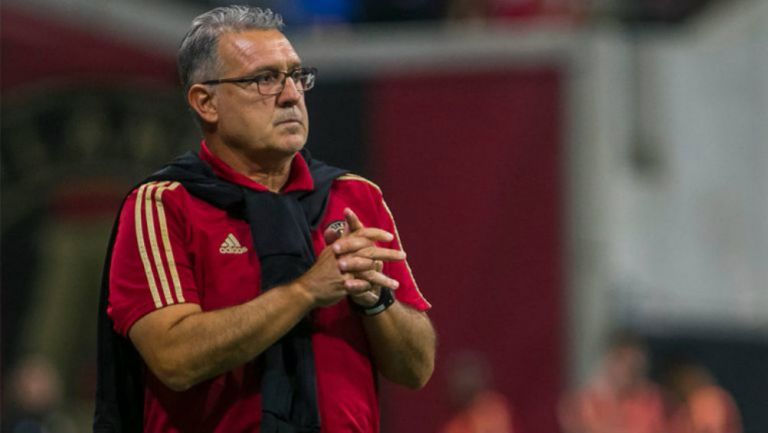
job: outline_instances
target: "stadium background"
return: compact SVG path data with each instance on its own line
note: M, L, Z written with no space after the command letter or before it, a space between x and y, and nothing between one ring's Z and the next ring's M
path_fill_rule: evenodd
M466 349L487 356L498 389L511 400L521 432L557 432L556 404L563 389L584 380L599 359L602 341L615 328L629 328L649 339L655 366L680 353L699 358L737 399L748 433L768 430L768 229L768 17L764 1L687 1L664 7L665 1L537 1L477 2L267 2L286 13L287 31L306 64L320 67L319 84L308 96L311 124L309 147L315 155L369 177L381 186L395 214L417 280L434 307L431 315L439 331L439 361ZM7 0L2 6L2 375L4 379L33 353L50 361L61 380L62 410L76 426L87 425L93 387L96 294L103 251L115 209L127 187L176 153L197 147L199 139L176 86L174 51L190 20L216 2L68 2ZM439 362L435 377L423 391L414 393L383 385L384 432L434 432L448 416L445 370ZM3 380L4 412L13 400L13 389Z

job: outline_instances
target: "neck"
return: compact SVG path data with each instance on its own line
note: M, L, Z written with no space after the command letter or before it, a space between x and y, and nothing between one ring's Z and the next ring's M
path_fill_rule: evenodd
M237 172L266 187L269 191L277 193L281 190L288 181L291 170L291 164L295 154L285 155L263 155L256 152L250 153L244 152L239 149L235 149L217 141L213 141L205 140L210 151Z

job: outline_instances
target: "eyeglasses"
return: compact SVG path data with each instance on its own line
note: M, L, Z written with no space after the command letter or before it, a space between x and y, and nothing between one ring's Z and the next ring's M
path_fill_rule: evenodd
M276 71L278 70L265 71L252 76L236 78L221 79L204 81L200 84L209 85L213 85L225 83L235 83L256 84L258 92L262 95L267 96L279 95L284 89L286 80L289 76L300 92L308 91L314 87L317 74L317 69L308 67L300 67L289 71Z

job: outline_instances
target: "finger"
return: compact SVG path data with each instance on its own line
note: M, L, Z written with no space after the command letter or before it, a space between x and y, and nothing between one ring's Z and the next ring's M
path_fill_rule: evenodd
M348 254L353 253L361 249L373 246L375 241L362 237L348 236L343 238L336 241L333 245L333 250L337 255Z
M324 237L326 245L331 245L343 236L344 232L343 230L336 231L330 227L328 227L324 232Z
M377 262L385 262L401 261L406 257L402 251L379 248L373 248L371 253L366 256L354 255L346 255L339 258L338 265L341 272L359 272L371 270L376 270Z
M356 278L352 278L344 281L344 285L348 293L356 294L371 290L373 286L370 282L364 279Z
M349 208L345 208L344 211L345 220L350 228L350 231L352 232L365 228L355 213Z
M342 258L338 260L338 265L340 272L345 273L355 273L367 271L375 269L375 260L359 257L347 256Z
M355 303L359 305L366 306L372 306L376 304L379 300L379 296L374 290L371 290L356 294L350 293L350 296Z
M365 280L371 283L372 285L377 286L387 287L394 290L398 288L400 283L396 280L391 278L380 272L376 271L368 271L354 275L356 278Z
M379 241L386 242L393 240L393 235L387 231L375 228L366 228L356 232L353 234L345 236L333 243L333 249L336 254L343 254L356 251L367 246L371 246L373 242Z
M387 262L398 261L403 261L406 257L406 253L400 250L373 246L369 246L341 257L359 257L372 260L379 260Z
M363 228L353 231L354 236L358 236L367 238L375 241L388 242L393 240L395 235L382 229L370 227L371 228Z

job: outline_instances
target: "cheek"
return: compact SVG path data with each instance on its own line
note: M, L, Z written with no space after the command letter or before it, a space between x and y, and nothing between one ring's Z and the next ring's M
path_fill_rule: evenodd
M238 107L234 107L228 112L220 117L219 128L221 134L233 137L239 137L238 140L242 139L251 140L260 140L271 134L271 123L269 118L264 113L257 110L245 109L242 106Z
M243 127L255 132L269 130L271 127L272 116L268 109L261 107L259 103L253 103L253 104L234 106L229 113L230 119L239 123Z

